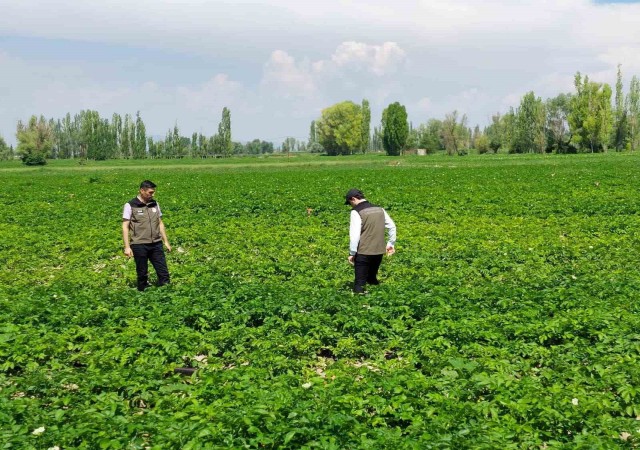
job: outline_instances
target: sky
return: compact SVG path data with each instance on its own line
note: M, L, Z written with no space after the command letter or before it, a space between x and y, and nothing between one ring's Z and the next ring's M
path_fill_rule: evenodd
M372 126L378 126L383 108L397 100L405 106L413 126L455 111L467 115L469 126L487 126L492 115L518 106L521 97L530 90L544 99L573 90L573 77L578 70L594 81L615 84L617 65L621 64L626 91L631 77L640 75L640 2L587 0L339 0L308 1L290 0L74 0L0 0L0 136L14 145L17 120L27 120L33 114L56 118L85 109L97 110L103 117L140 111L149 135L162 136L177 123L185 137L196 131L208 135L215 134L225 105L231 112L233 139L243 142L257 138L278 143L289 136L306 141L311 121L320 117L322 109L341 101L369 99L372 110Z

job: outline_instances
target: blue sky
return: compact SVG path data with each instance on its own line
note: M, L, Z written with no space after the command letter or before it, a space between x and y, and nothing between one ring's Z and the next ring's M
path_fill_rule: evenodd
M177 122L184 136L196 131L209 135L216 132L223 106L231 109L233 138L242 141L258 138L279 142L288 136L306 139L310 121L320 116L321 109L339 101L368 99L372 106L372 125L378 125L382 108L395 100L405 104L414 126L455 110L468 116L469 126L488 124L491 115L517 105L522 95L531 90L544 98L571 91L574 73L579 70L597 81L614 83L617 63L621 64L627 86L632 75L640 75L640 5L636 2L595 2L588 0L489 0L481 2L473 0L326 0L322 2L303 2L290 0L236 1L189 0L83 0L20 1L4 4L0 22L0 135L13 144L16 122L37 113L56 118L85 109L96 109L104 116L140 112L151 135L161 136Z

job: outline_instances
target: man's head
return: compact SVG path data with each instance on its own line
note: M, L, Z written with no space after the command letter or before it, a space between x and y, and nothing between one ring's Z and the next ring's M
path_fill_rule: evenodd
M358 189L353 188L349 190L345 196L345 205L352 205L357 204L359 200L363 200L365 198L363 192Z
M143 202L148 203L153 197L155 193L156 189L156 185L149 180L145 180L141 182L140 187L139 194L140 198Z

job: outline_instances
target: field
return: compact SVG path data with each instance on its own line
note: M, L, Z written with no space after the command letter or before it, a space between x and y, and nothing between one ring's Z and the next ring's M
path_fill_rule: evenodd
M140 168L132 162L54 162L42 168L23 168L17 163L0 164L0 447L14 449L80 448L125 449L304 448L465 449L637 448L640 444L640 154L386 158L388 157L314 157L148 162ZM122 205L136 194L141 179L154 180L173 252L167 256L173 285L136 292L134 262L123 257L120 228ZM369 296L353 296L350 291L353 273L347 262L349 208L343 205L346 190L360 187L371 201L385 207L398 225L397 253L383 261L380 286L371 287ZM197 367L193 377L174 374L175 367Z

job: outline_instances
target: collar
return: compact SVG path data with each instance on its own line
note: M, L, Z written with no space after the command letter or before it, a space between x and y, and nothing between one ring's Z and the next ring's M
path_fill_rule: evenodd
M157 202L153 198L149 203L145 203L137 196L129 202L131 205L137 207L153 207L157 206Z

